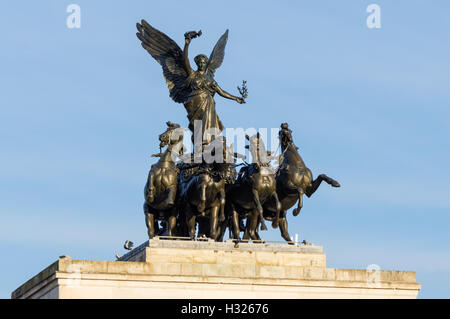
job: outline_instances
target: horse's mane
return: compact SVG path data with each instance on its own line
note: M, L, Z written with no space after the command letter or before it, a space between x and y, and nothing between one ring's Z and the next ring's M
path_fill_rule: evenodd
M297 161L299 165L297 166L305 166L305 165L302 158L298 152L298 149L293 142L289 142L287 146L282 151L282 162L284 162L288 160L287 156L285 155L289 155L293 156L293 159L297 160Z

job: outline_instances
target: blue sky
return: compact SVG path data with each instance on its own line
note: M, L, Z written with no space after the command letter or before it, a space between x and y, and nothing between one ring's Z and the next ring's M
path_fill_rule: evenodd
M135 23L143 18L182 45L184 31L202 29L203 35L192 42L189 54L208 53L225 29L230 29L224 64L216 73L216 80L222 88L234 94L242 80L247 80L249 96L245 105L216 97L217 110L225 127L278 127L283 122L289 122L296 143L304 160L315 176L324 173L337 179L343 187L334 189L324 185L309 199L298 217L288 216L290 232L325 248L328 267L363 269L374 263L387 270L415 270L422 287L420 298L450 298L449 210L450 206L450 60L448 1L324 1L238 1L218 2L86 1L86 0L1 1L0 100L0 250L0 297L8 298L13 290L62 255L69 255L75 259L113 260L116 253L124 253L122 246L126 238L140 244L147 238L142 209L144 186L148 170L154 160L149 156L158 151L157 136L164 130L167 119L187 126L184 107L171 101L159 66L141 47L135 35ZM81 6L81 29L68 29L66 8L71 2ZM368 29L366 8L372 2L381 6L381 29ZM262 233L266 240L281 240L277 229Z

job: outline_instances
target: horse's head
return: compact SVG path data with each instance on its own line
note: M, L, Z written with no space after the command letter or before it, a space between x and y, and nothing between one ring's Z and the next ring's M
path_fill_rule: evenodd
M279 132L279 137L280 143L282 150L286 149L289 145L293 143L292 132L289 128L288 125L288 123L282 123L281 126L281 128Z
M180 125L169 121L165 123L169 126L167 127L166 131L159 135L160 146L161 148L168 145L173 145L183 141L183 137L184 129L180 128Z
M279 160L280 163L288 161L289 165L294 165L298 167L304 167L305 165L298 151L298 147L293 143L292 132L289 128L288 123L282 123L280 127L279 136L282 154Z
M169 121L165 123L169 126L167 127L166 131L159 135L160 149L167 146L167 150L163 153L160 153L160 157L162 156L166 158L166 155L169 154L173 155L172 161L175 161L177 157L183 155L183 149L184 147L182 141L183 141L184 129L180 127L180 125Z

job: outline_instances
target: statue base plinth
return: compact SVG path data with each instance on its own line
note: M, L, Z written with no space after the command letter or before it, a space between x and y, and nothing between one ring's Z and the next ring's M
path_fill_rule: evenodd
M61 258L21 286L12 293L12 298L143 298L183 299L210 298L228 299L245 298L251 299L268 298L416 298L421 285L416 282L416 273L408 271L379 271L326 268L326 257L320 246L242 243L235 245L232 241L224 242L170 240L152 239L133 250L116 261L100 261L72 260L69 256Z

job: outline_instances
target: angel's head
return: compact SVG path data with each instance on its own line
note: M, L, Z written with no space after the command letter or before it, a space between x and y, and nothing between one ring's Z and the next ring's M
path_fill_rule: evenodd
M207 66L208 60L207 56L203 54L198 54L194 59L195 62L198 68L198 71L205 71Z

